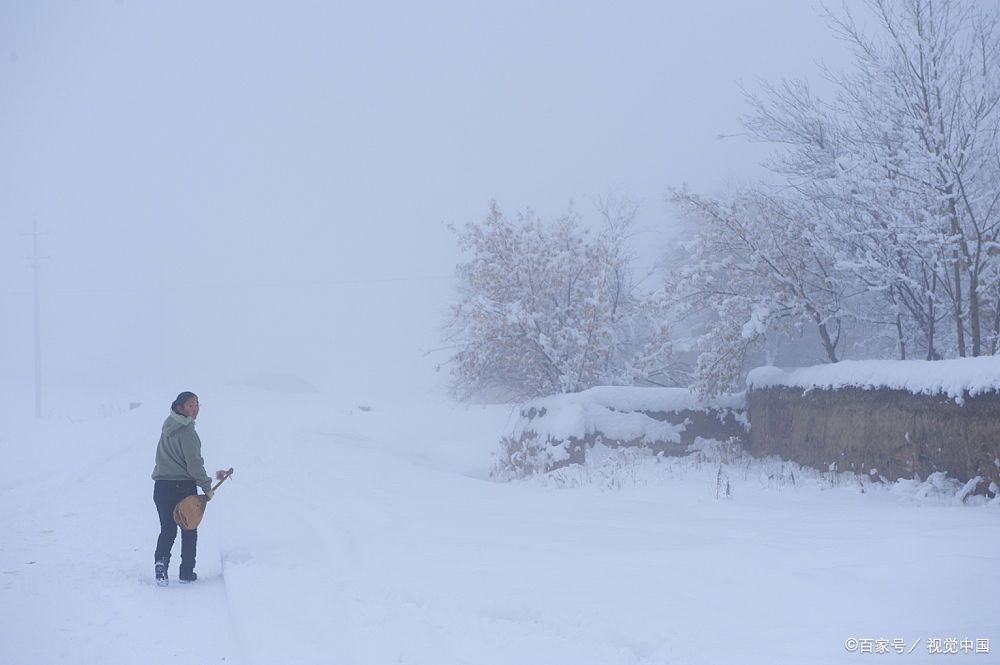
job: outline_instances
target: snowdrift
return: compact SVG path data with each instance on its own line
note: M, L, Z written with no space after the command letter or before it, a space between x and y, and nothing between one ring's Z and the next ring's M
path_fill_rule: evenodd
M682 455L697 437L724 441L745 436L744 394L728 395L713 399L702 399L683 388L610 387L604 386L575 393L555 395L531 401L521 408L521 416L513 433L502 438L493 473L494 478L509 479L552 471L570 464L579 464L585 461L588 450L597 445L649 448L656 455Z

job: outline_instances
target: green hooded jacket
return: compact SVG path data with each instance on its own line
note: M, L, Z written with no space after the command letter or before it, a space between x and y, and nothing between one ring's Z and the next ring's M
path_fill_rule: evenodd
M164 422L156 453L156 463L151 477L155 480L193 480L206 492L211 489L212 483L206 472L201 452L201 441L195 429L195 420L172 411Z

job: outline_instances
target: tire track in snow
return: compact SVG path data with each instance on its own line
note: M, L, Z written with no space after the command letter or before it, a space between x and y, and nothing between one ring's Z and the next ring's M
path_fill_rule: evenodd
M354 594L347 579L358 563L350 544L352 537L337 526L337 520L323 517L344 508L323 478L308 478L297 484L294 493L283 489L270 490L273 477L291 477L296 470L281 467L281 460L265 460L241 475L241 500L225 504L223 538L229 545L222 558L227 597L245 647L247 665L279 662L290 665L305 665L334 662L357 663L354 653L355 625L352 616ZM323 467L322 450L303 450L294 442L301 455L314 460L317 466Z

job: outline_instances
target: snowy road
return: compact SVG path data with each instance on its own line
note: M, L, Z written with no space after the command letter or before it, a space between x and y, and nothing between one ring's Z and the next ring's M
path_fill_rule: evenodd
M151 554L156 528L148 474L161 413L151 409L79 423L27 423L0 441L8 458L30 471L16 482L0 484L0 596L5 617L0 630L0 663L313 663L542 664L849 663L868 656L845 651L847 638L926 640L931 638L992 639L994 657L1000 647L994 603L1000 584L1000 515L995 506L964 507L887 492L827 486L804 479L784 486L732 469L733 497L715 498L716 466L672 462L626 470L635 483L620 489L557 489L541 484L498 484L481 479L490 447L507 424L504 410L456 409L441 402L382 405L363 413L318 396L283 396L278 418L248 410L246 394L215 395L198 420L209 467L236 466L236 476L219 491L200 530L199 583L160 589L151 584ZM903 661L913 663L934 660L923 644Z
M0 661L7 663L91 663L246 662L230 612L216 535L206 530L199 544L199 582L195 585L174 584L165 590L155 586L150 570L150 518L152 514L151 481L124 476L127 468L149 468L148 451L130 443L129 421L104 421L74 425L42 424L2 439L10 466L19 470L21 482L3 485L0 524L5 535L0 548L0 597L3 609Z

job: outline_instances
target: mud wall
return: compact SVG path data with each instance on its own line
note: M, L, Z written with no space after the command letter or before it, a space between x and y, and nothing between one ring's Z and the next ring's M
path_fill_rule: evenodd
M993 482L1000 483L1000 393L989 393L965 398L961 404L946 396L920 395L898 390L847 388L832 390L815 389L804 393L802 389L770 387L748 392L748 412L751 428L745 446L756 456L774 455L822 470L849 470L893 481L899 478L925 477L940 470L964 482L980 475L985 480L978 490L983 491Z

